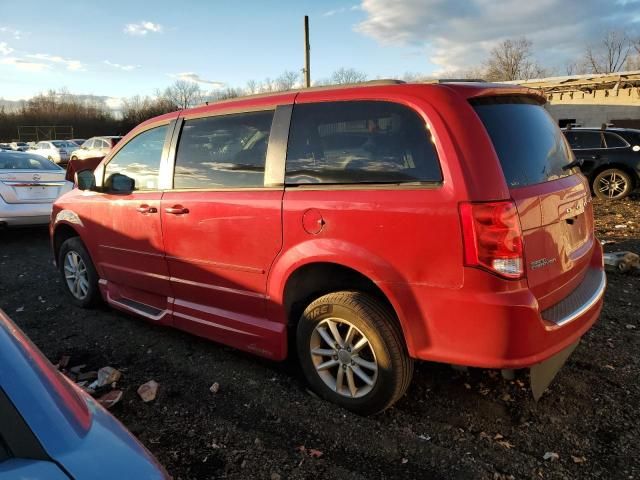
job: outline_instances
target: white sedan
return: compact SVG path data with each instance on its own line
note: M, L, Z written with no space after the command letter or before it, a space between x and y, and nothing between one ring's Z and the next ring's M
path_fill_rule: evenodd
M79 146L74 142L62 140L52 140L50 141L42 141L37 143L34 148L33 148L28 151L44 157L58 164L66 164L69 160L71 152L79 148Z
M65 170L50 161L31 152L0 151L0 227L6 227L48 224L50 219L52 204L61 195L73 189L73 184L65 180Z

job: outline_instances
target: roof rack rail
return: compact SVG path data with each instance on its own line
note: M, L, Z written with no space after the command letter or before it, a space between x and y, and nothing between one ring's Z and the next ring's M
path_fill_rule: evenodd
M403 84L408 83L402 80L396 79L373 79L375 80L371 80L365 81L360 83L368 85L380 85L399 84Z
M425 80L421 83L439 83L437 84L446 83L487 83L487 81L483 79L456 78L444 78L440 79Z

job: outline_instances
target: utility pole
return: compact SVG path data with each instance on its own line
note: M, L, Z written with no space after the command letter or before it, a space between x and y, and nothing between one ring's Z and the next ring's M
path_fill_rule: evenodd
M307 89L311 86L310 67L310 55L309 32L309 18L306 14L304 17L304 45L305 59L303 73L304 71L304 85Z

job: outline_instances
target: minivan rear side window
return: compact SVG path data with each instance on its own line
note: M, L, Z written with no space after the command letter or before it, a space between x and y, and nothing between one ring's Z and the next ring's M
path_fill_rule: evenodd
M520 187L549 181L573 174L572 169L562 169L574 159L573 154L561 131L546 110L533 99L523 96L502 96L475 99L471 101L490 137L502 167L507 184L511 187Z
M425 122L414 110L399 104L381 101L343 101L295 105L292 116L286 163L286 183L290 185L311 183L330 184L442 182L442 175L432 137Z
M260 111L237 114L216 116L186 120L184 124L178 145L174 175L174 189L200 189L244 187L264 187L264 174L267 148L274 111Z

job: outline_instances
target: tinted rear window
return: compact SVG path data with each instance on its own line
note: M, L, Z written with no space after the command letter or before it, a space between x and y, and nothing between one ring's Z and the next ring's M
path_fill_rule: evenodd
M295 105L293 112L286 163L286 184L320 183L328 184L431 182L438 182L443 180L436 151L425 121L414 110L399 104L380 101L344 101Z
M26 153L11 153L2 151L4 152L0 152L0 169L33 170L55 170L53 171L62 170L57 165L45 158L37 155L33 155Z
M573 155L563 135L547 111L533 100L523 97L500 97L496 98L484 98L472 102L490 137L500 161L505 178L510 187L517 187L535 184L553 180L573 174L572 170L563 170L564 166L573 161Z

